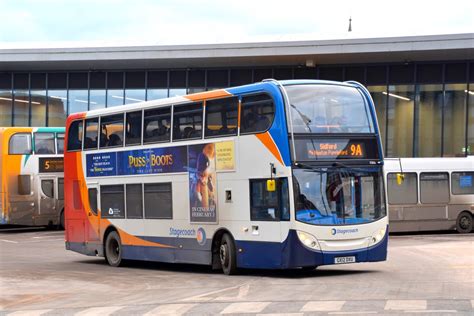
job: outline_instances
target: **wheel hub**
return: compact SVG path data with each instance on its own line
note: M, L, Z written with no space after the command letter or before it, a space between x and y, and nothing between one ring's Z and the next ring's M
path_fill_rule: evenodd
M225 244L222 244L220 247L220 257L221 265L226 266L227 264L227 249Z

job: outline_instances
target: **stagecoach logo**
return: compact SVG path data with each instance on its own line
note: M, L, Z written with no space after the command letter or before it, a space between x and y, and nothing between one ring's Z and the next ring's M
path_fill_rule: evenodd
M206 235L205 230L201 227L200 227L197 232L196 238L199 245L203 246L206 242Z
M114 210L111 208L109 208L108 213L109 215L113 215L114 214Z
M340 229L332 228L331 231L331 235L342 234L342 235L356 233L358 232L358 228L344 229Z

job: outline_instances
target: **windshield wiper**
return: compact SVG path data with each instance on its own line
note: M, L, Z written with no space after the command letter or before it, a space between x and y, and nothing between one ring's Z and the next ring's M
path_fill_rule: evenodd
M302 169L310 170L312 171L323 172L327 171L327 167L315 167L310 165L299 163L300 162L295 162L294 165L299 168Z

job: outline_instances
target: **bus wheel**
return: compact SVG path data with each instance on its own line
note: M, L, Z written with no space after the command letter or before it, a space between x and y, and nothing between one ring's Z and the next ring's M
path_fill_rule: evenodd
M116 231L111 231L107 236L105 244L105 256L106 260L110 266L116 267L120 266L120 265L122 261L122 247L120 237Z
M222 237L219 250L219 255L220 261L224 274L229 275L236 274L237 270L236 263L236 254L235 247L234 243L232 239L228 234L224 234Z
M456 230L460 233L470 233L473 228L473 220L472 215L468 212L463 212L459 214L459 215L456 222Z
M64 212L63 210L60 214L60 219L58 227L60 230L64 230L65 228Z

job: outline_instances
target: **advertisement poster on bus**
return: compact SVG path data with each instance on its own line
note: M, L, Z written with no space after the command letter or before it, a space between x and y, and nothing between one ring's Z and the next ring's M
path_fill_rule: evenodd
M188 147L188 159L190 195L190 216L191 222L206 222L213 223L217 222L217 203L216 180L216 155L215 144L210 143L206 144L192 145Z

